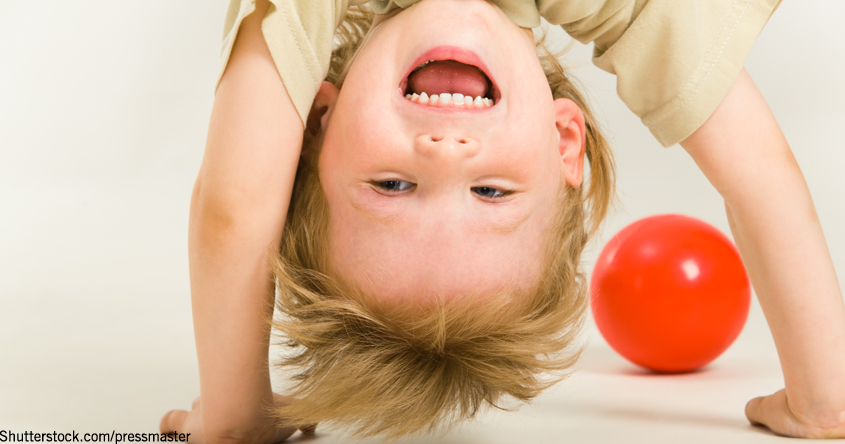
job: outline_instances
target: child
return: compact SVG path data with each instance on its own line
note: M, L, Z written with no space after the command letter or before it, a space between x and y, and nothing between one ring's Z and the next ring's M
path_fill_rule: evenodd
M538 25L540 14L581 40L596 42L596 64L619 75L619 93L665 146L680 141L725 199L732 230L778 344L787 390L748 403L748 418L784 435L814 437L845 435L845 382L838 377L845 364L845 307L804 180L773 117L742 66L742 60L776 4L706 2L695 10L668 2L495 2L498 6L479 0L425 0L398 10L392 2L372 2L378 15L362 43L357 37L369 20L354 14L339 33L339 48L328 72L332 30L344 19L345 3L232 2L225 56L233 48L217 93L206 153L191 203L191 280L202 393L191 412L174 411L162 418L162 430L189 431L201 441L276 442L314 422L335 421L362 435L400 436L468 417L506 395L527 401L555 381L540 377L546 371L562 377L579 353L573 342L584 315L585 289L577 264L582 248L607 208L612 182L612 160L585 104L553 59L537 62L533 38L524 28ZM271 265L279 285L280 329L297 349L283 364L299 369L292 399L271 393L267 360L272 292ZM591 165L590 188L581 187L584 154ZM281 257L266 252L281 244Z

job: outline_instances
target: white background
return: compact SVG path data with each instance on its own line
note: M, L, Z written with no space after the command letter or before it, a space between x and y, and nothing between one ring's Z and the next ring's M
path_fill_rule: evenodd
M0 0L0 429L155 432L161 414L172 408L187 408L199 391L191 322L187 260L187 217L190 192L202 155L216 76L226 0L200 1L129 0L23 1ZM778 439L745 424L741 408L751 396L771 393L781 386L775 351L756 301L745 330L731 350L701 373L672 377L648 376L611 352L591 326L591 343L577 375L518 413L492 415L446 438L450 442L560 442L566 437L582 442L667 442L726 439L739 443ZM845 271L845 190L843 142L845 48L845 3L835 0L785 1L761 35L746 65L780 122L810 185L837 270ZM680 146L664 150L615 95L615 78L590 65L590 48L576 43L565 60L588 93L614 146L618 163L620 204L606 225L603 240L636 219L658 213L683 213L706 220L728 233L721 200ZM602 241L591 246L585 265L589 270ZM557 29L553 34L562 47L570 39Z

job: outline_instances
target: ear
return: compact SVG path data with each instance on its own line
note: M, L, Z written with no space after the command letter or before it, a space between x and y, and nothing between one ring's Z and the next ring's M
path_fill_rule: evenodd
M310 133L315 134L326 127L329 118L339 96L339 89L331 83L323 81L312 104L307 121L306 130Z
M583 165L586 148L586 135L585 120L581 109L570 99L561 98L554 101L556 127L559 134L559 150L561 158L561 165L566 182L574 188L581 186L583 176Z

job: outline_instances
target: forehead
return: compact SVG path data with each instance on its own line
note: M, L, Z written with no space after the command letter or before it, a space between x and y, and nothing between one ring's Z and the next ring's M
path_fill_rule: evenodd
M332 268L341 279L375 298L396 301L424 297L453 297L490 294L513 288L526 289L532 287L544 269L544 253L552 223L554 205L549 205L548 211L537 211L529 215L526 220L513 230L492 229L476 217L444 211L416 214L396 220L374 220L349 204L335 201L329 204L330 261Z

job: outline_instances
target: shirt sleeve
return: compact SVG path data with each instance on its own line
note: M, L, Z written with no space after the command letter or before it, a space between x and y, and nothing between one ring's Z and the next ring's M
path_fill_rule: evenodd
M718 106L736 79L755 40L780 2L776 0L613 0L600 1L579 0L537 0L538 11L551 23L560 25L574 38L584 43L595 42L593 60L599 68L617 75L617 91L619 96L642 121L663 146L669 146L684 140L703 124Z
M342 22L347 9L350 5L366 3L366 0L270 0L271 5L267 14L262 23L262 31L273 60L304 126L312 104L321 83L328 73L332 50L334 31ZM221 66L218 77L218 83L224 72L237 36L238 30L244 18L255 10L255 0L230 0L224 27L224 36L221 54Z

